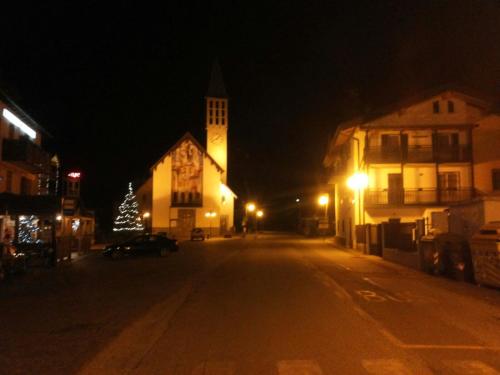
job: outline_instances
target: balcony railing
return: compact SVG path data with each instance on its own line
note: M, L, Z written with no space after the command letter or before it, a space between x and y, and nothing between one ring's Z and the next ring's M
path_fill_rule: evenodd
M22 168L26 169L32 173L44 173L49 171L50 167L50 155L39 146L29 140L24 138L18 139L3 139L2 156L2 160L13 163Z
M365 149L365 158L368 163L407 163L460 162L467 162L471 160L471 146L466 144L465 145L445 146L424 146L414 145L391 147L375 146L371 146Z
M413 189L391 190L386 189L378 190L365 190L365 206L382 206L387 205L391 206L408 205L446 204L470 200L473 196L473 188L464 188L460 189Z

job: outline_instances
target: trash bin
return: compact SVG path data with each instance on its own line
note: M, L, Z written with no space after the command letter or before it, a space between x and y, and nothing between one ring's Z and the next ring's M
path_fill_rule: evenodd
M495 287L500 287L500 222L491 222L493 223L486 224L473 236L471 241L472 259L476 282L481 285L487 285Z
M421 269L426 272L432 274L445 276L456 280L474 282L473 268L470 249L468 243L462 236L450 233L439 233L439 234L423 236L419 242Z
M438 256L436 248L435 237L434 235L427 235L420 238L419 242L420 264L421 270L427 273L431 274L435 274L437 269L436 265Z

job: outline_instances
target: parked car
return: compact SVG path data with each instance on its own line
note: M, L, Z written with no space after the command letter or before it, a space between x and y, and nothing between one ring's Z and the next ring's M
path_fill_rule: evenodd
M202 228L193 228L191 232L191 241L193 241L198 239L203 241L205 238L205 234Z
M169 252L174 252L179 249L177 240L169 238L165 236L147 234L137 236L127 241L116 243L108 246L104 249L103 254L112 258L117 259L127 255L134 255L157 254L162 257L166 256Z

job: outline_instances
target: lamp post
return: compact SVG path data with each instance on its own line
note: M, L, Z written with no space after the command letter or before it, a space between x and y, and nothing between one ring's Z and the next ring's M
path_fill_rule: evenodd
M212 218L216 217L216 215L217 215L215 211L212 211L205 213L205 217L209 219L209 237L211 237L212 233Z
M324 213L323 222L325 222L326 220L327 232L329 229L328 210L329 199L329 195L327 194L323 194L318 197L318 205L322 207L324 207ZM317 229L324 229L324 225L319 225L321 226Z
M325 207L324 214L324 218L327 219L328 217L328 211L329 197L327 194L323 194L319 196L318 200L318 204L323 207Z
M361 207L362 202L361 195L361 191L368 186L368 178L367 174L358 171L348 178L347 182L347 186L352 190L357 193L358 217L358 221L360 225L364 223L364 208ZM365 240L365 252L367 245ZM356 244L358 240L357 235L356 235ZM356 234L356 230L354 233Z
M150 217L150 213L148 212L144 212L142 216L144 224L145 232L148 232L149 227L148 222Z
M253 213L256 209L256 207L255 203L251 202L248 202L245 206L245 213L246 227L246 231L244 227L244 234L248 231L249 223L249 213Z
M362 216L361 197L361 191L365 189L368 185L368 178L367 174L361 172L357 172L347 179L347 186L352 190L357 193L358 215L358 219L360 224L364 224L364 207L363 210L363 214ZM363 220L361 219L363 215Z
M258 210L256 213L256 235L258 232L258 225L259 221L264 215L264 214L263 210Z

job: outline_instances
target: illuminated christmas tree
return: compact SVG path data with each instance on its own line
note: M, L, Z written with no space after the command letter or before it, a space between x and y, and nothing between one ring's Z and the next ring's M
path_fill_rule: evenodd
M32 215L30 216L19 216L19 228L18 241L22 243L31 243L38 242L36 239L37 234L40 230L38 223L38 218Z
M134 232L143 231L144 227L142 223L138 208L139 206L132 188L132 184L130 181L128 193L125 195L125 199L119 207L119 213L114 222L113 231L118 232L124 231L125 232Z

